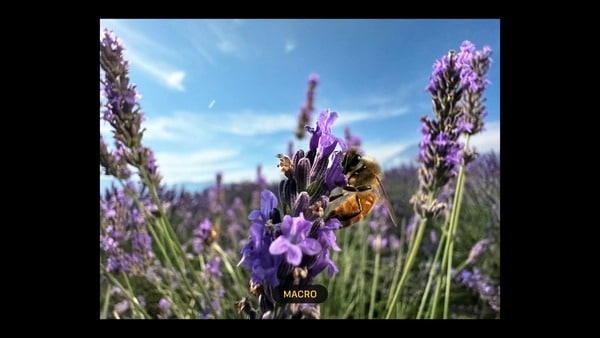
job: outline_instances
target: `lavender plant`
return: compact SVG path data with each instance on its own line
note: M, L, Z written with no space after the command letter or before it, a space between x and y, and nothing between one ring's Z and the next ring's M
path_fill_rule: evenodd
M429 84L426 89L432 96L433 110L436 120L426 117L421 118L423 138L419 145L420 150L418 160L420 164L418 172L420 187L411 200L414 205L415 212L421 219L414 242L411 243L408 256L399 282L395 287L394 295L387 312L386 319L391 317L398 298L406 282L424 233L428 220L435 217L448 208L448 203L437 196L453 177L458 176L456 190L447 226L442 231L443 239L441 239L435 257L439 257L444 244L441 268L445 273L445 302L443 318L448 318L450 292L450 272L452 261L453 236L458 218L464 178L464 165L475 159L477 154L468 148L469 137L483 129L483 119L487 113L483 104L483 93L489 80L485 77L491 62L491 50L487 46L481 51L475 51L474 45L468 41L464 41L458 53L451 51L445 56L435 62ZM442 273L437 276L436 289L430 311L430 317L437 316L436 309L442 285ZM466 146L458 140L462 135L466 136ZM436 264L432 264L430 276L434 274ZM428 292L427 287L421 305L421 310Z
M198 273L189 259L166 215L166 207L159 198L161 178L153 151L142 144L144 130L141 126L144 116L137 101L140 97L134 84L130 84L128 71L129 63L123 56L124 47L111 31L105 29L100 35L101 99L101 119L111 126L115 143L115 150L111 152L101 136L100 141L100 164L105 173L118 179L123 188L101 200L100 239L101 256L100 269L101 277L107 282L100 318L107 318L112 288L117 287L125 299L117 303L119 311L113 311L117 315L131 309L130 318L158 318L158 300L162 298L178 307L171 307L171 314L179 318L216 317L219 313L219 308L213 301L221 299L210 291L218 283L212 282L207 274ZM142 188L138 189L129 180L132 175L134 169ZM206 270L204 262L200 258L201 272ZM148 311L150 302L156 311ZM148 295L154 296L152 302L147 300ZM212 270L219 264L213 263ZM135 294L141 291L146 294Z
M318 83L319 79L318 75L313 73L309 76L308 85L306 96L305 104L301 107L298 118L298 123L296 131L296 135L297 139L302 140L305 136L305 126L310 125L311 121L311 115L314 110L314 103L315 89Z
M279 200L270 190L264 190L261 195L261 206L259 210L253 210L247 217L252 223L250 227L250 241L242 248L242 258L239 265L251 271L250 286L251 292L258 297L258 310L245 303L245 311L250 318L257 314L262 318L311 318L315 319L320 317L319 304L281 304L277 302L276 289L288 289L294 286L306 286L311 284L316 276L326 269L329 276L333 276L338 270L335 264L330 258L330 249L340 250L336 243L335 229L342 227L336 218L323 220L324 211L327 207L331 190L347 183L340 164L341 152L334 153L335 148L340 145L342 152L346 149L345 143L330 132L338 114L327 109L320 114L316 128L307 127L306 130L312 134L308 152L299 149L292 158L281 154L279 166L286 178L279 184ZM331 167L328 163L333 155Z

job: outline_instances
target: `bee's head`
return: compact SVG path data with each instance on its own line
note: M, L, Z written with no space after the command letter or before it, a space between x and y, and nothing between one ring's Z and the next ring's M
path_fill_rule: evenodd
M344 155L341 162L342 168L344 175L354 171L360 168L362 160L362 156L361 151L357 148L353 147L348 149Z

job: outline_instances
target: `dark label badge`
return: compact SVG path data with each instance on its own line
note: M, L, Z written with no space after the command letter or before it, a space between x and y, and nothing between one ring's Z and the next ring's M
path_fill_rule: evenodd
M275 288L274 296L275 300L279 303L321 303L325 301L328 296L328 292L325 286L319 285L309 285L307 286L295 286L284 288Z

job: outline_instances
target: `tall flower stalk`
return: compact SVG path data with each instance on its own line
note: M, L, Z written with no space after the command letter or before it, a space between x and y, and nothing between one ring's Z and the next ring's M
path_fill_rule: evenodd
M466 125L464 132L465 138L464 163L460 166L449 225L446 234L450 239L446 241L442 263L442 269L446 268L444 307L443 318L448 318L449 312L452 260L454 248L454 236L458 222L463 196L465 177L465 165L474 160L477 154L470 150L469 143L471 135L481 132L484 126L483 120L487 113L484 104L485 99L483 95L489 81L486 76L492 61L490 47L486 46L480 51L476 51L475 47L470 41L465 41L461 46L461 50L457 62L461 70L461 79L465 89L462 96L461 107L462 118ZM441 287L441 282L436 286ZM436 312L432 311L432 317Z
M335 264L330 258L330 250L339 251L334 231L342 226L336 218L324 220L323 215L329 201L329 194L335 187L342 186L347 183L340 164L341 152L333 152L339 144L343 152L346 148L345 142L331 134L331 128L337 117L337 113L326 110L320 113L316 128L307 127L307 131L312 134L308 151L298 150L292 158L282 154L278 155L280 161L279 166L285 177L279 184L279 199L270 190L262 190L260 209L252 211L247 217L252 223L250 227L250 240L241 251L242 256L239 265L251 271L250 286L251 293L258 297L258 309L254 309L246 298L242 303L244 311L250 318L307 318L318 319L320 315L319 304L279 304L275 292L297 286L306 286L311 285L315 277L326 269L329 276L333 276L338 270Z
M441 238L438 245L444 245L443 252L440 246L435 254L438 258L442 254L441 270L446 272L446 286L444 318L447 318L451 262L453 243L453 235L456 229L462 197L462 187L464 183L464 165L477 157L468 147L469 137L483 129L483 119L487 113L483 104L483 93L488 82L485 77L491 61L490 57L491 51L489 47L484 47L482 51L476 52L473 44L468 41L464 41L458 53L452 51L435 62L429 84L426 89L432 96L432 102L435 119L421 117L423 138L419 144L419 153L418 160L420 164L418 171L420 185L418 190L411 200L416 213L421 219L415 237L411 242L407 258L398 284L393 287L394 293L385 318L391 318L399 297L405 285L415 260L428 221L448 208L448 203L438 196L451 179L457 177L457 186L451 206L452 211L447 224L441 234L449 238ZM434 317L442 283L441 274L438 274L432 307L430 314ZM466 138L466 146L458 140L463 134ZM429 279L425 292L427 294L431 284ZM437 266L435 260L431 267L432 271Z
M110 30L105 29L100 35L101 99L101 119L111 126L115 143L115 150L111 152L101 136L100 141L100 164L106 173L118 179L124 189L121 201L126 197L132 201L134 209L133 222L119 223L122 219L113 217L118 213L114 207L105 203L105 212L101 214L101 246L106 260L101 262L101 274L113 285L123 290L128 302L135 305L139 317L146 318L151 315L145 311L133 292L132 281L133 273L144 276L144 283L153 285L152 289L164 293L166 302L177 301L185 311L175 311L178 317L194 318L196 312L203 311L214 317L218 312L217 307L211 302L206 279L196 273L169 221L166 216L166 210L159 197L161 178L156 160L151 149L143 145L142 140L144 131L141 127L144 115L138 102L140 97L135 84L130 83L128 62L123 56L124 49L121 43ZM140 192L130 187L126 182L132 175L131 168L135 169L142 185ZM169 293L174 289L167 280L172 277L171 271L177 271L177 281L179 293ZM144 252L146 261L156 257L153 267L149 269L149 264L140 265L140 257ZM131 240L131 253L126 256L126 247L118 245L124 240ZM134 230L119 230L120 226L124 226ZM137 224L135 229L127 224ZM142 266L148 269L139 271Z
M298 117L298 124L296 130L296 136L298 140L302 140L306 136L306 131L305 127L311 123L311 117L314 110L314 103L315 89L317 85L319 80L319 76L316 73L310 74L308 82L308 88L306 94L306 99L304 104L301 108Z

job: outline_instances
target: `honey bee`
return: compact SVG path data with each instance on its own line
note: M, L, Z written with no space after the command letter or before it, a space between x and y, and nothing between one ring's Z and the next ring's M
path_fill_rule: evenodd
M376 204L383 203L388 210L392 223L397 226L393 211L388 197L381 182L383 177L383 173L379 165L374 159L362 156L358 148L351 148L346 151L341 161L342 171L349 183L343 188L337 188L333 190L330 196L330 202L327 208L325 219L337 218L344 228L356 223L370 214Z

